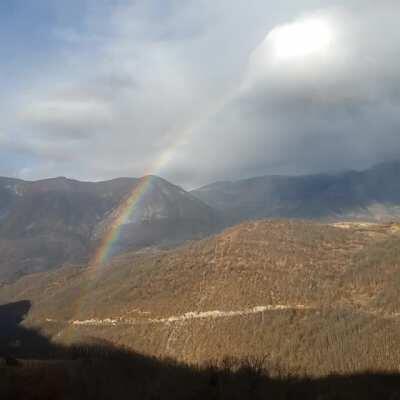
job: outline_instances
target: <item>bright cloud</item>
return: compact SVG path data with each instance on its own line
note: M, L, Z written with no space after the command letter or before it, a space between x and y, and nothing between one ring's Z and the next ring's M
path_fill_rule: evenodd
M396 23L400 5L392 1L297 1L254 1L251 6L245 1L146 1L88 1L71 3L69 13L62 12L55 5L56 15L70 15L69 19L38 20L46 35L46 47L25 48L24 62L18 61L14 75L23 74L26 80L3 78L7 90L0 98L0 128L1 152L14 161L0 164L0 174L9 174L11 163L13 173L29 178L63 175L84 179L104 179L122 175L137 176L152 172L190 187L210 181L271 173L317 172L329 169L365 167L376 162L400 157L400 77L400 36ZM20 32L17 54L22 56L24 33ZM40 52L44 54L40 61L28 55Z

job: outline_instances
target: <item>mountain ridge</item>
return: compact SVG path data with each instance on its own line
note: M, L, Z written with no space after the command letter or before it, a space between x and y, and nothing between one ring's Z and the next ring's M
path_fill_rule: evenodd
M82 182L65 178L55 178L31 182L9 179L0 179L0 279L14 279L22 274L56 268L67 262L78 263L87 261L98 245L102 238L113 226L119 208L124 207L127 200L135 190L140 190L139 185L146 181L146 189L137 201L134 212L123 224L119 239L115 244L115 253L129 249L155 245L172 244L208 234L216 229L218 219L209 207L179 187L155 176L149 176L144 178L118 178L113 180L100 182Z
M268 175L234 181L226 181L213 183L191 191L191 193L212 207L222 212L227 220L234 224L246 219L269 218L280 217L285 218L338 219L382 220L400 217L400 185L396 179L400 174L400 161L395 161L376 165L367 170L308 175Z
M174 246L189 240L202 238L243 221L267 218L288 218L336 221L345 220L388 221L400 218L400 162L396 161L377 165L365 171L347 171L340 173L297 176L269 175L235 181L219 181L189 192L178 186L158 176L150 175L140 178L123 177L99 182L87 182L61 177L30 181L0 177L0 280L15 279L23 274L57 268L66 263L86 263L106 235L114 228L120 212L128 206L128 197L143 184L142 192L135 202L135 211L129 215L118 228L118 239L108 256L152 246Z

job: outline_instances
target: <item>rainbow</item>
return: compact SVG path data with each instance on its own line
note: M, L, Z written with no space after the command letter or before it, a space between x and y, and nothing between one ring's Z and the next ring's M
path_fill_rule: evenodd
M90 300L86 295L91 293L91 290L96 281L96 276L102 276L97 274L102 272L102 267L109 261L112 256L112 249L114 245L118 240L120 235L121 229L125 221L133 214L138 203L142 197L147 191L154 176L150 175L146 175L139 180L134 186L126 199L117 209L111 225L102 238L100 244L89 261L88 266L84 273L87 278L86 282L82 285L80 294L72 306L74 310L73 313L74 316L79 316L85 300ZM73 331L67 330L66 332L67 336L71 335Z
M90 267L97 267L108 262L111 257L114 244L118 241L124 222L133 214L138 203L147 190L153 176L151 175L145 175L140 181L132 190L127 198L116 211L116 216L111 226L105 234L89 263ZM151 169L152 173L157 173L163 169L171 160L175 158L180 147L184 146L191 138L195 130L205 123L214 115L224 108L226 104L232 101L243 88L238 89L221 99L215 104L210 106L209 110L199 119L175 135L176 138L171 145L164 150L156 161Z
M91 297L91 290L97 278L101 279L101 275L96 274L102 272L102 266L104 266L109 262L113 255L112 250L119 239L123 225L134 213L139 202L142 197L147 191L154 176L149 174L142 177L116 211L111 225L102 237L98 246L89 261L88 268L85 269L86 281L81 288L80 294L72 306L74 309L73 316L84 318L84 314L80 316L85 301L96 300ZM175 133L173 142L165 149L161 153L149 170L151 174L159 174L178 154L179 150L187 144L192 139L194 132L214 115L218 113L224 106L235 98L235 97L242 89L233 92L219 101L215 104L210 104L210 106L203 116L185 128ZM66 330L67 336L73 334L73 330ZM167 134L173 134L174 132L167 132Z
M120 235L121 229L125 221L134 213L136 206L149 187L152 177L150 174L141 178L139 183L135 185L131 192L127 197L127 198L118 208L115 213L116 215L114 218L111 226L103 237L93 257L89 264L91 266L98 266L104 264L109 261L112 249L115 243L117 242Z

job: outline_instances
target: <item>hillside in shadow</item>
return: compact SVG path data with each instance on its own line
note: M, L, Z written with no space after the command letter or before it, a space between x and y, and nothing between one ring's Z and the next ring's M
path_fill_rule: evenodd
M42 335L39 331L25 328L20 324L31 309L31 302L27 300L18 301L18 302L0 305L0 357L27 358L46 358L56 353L57 348L51 345L48 339Z
M29 301L0 305L0 398L13 400L62 399L124 399L131 398L155 400L160 399L301 399L400 399L400 375L368 372L359 373L349 376L331 376L319 378L313 378L290 376L271 376L264 367L264 359L226 359L217 365L210 364L202 367L189 366L166 359L162 360L138 354L122 348L117 348L108 343L82 344L78 346L60 346L52 343L39 332L25 328L20 324L31 306Z

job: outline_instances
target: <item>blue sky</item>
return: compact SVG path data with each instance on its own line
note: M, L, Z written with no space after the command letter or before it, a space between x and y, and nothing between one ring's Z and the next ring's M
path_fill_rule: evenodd
M349 168L363 168L377 162L399 157L400 149L399 131L400 43L396 17L400 10L399 2L389 0L377 2L367 0L335 1L301 0L297 1L225 0L1 0L0 9L0 174L36 179L59 175L95 180L155 173L188 187L219 180L274 173L308 173ZM327 41L318 41L326 33Z
M57 1L31 0L2 0L0 3L0 34L1 56L1 69L5 68L8 73L12 72L21 73L29 73L33 66L41 65L56 57L60 44L55 34L55 30L61 30L71 26L78 28L81 22L81 17L78 2L68 1L68 7L62 6L62 2ZM4 81L10 81L5 78L2 74ZM75 2L75 6L71 5Z

